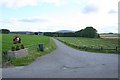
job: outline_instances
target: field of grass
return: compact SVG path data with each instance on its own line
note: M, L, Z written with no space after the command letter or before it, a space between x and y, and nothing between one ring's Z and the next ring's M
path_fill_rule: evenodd
M62 41L67 44L71 46L70 44L75 45L75 48L79 49L79 50L83 50L83 51L92 51L92 52L103 52L103 53L116 53L116 50L99 50L99 48L101 48L102 47L103 49L116 49L116 47L118 47L118 39L115 38L82 38L82 37L59 37L57 39L59 39L60 41ZM92 50L93 48L96 48L96 49ZM84 47L87 47L87 48L84 48ZM72 47L74 47L73 45ZM81 49L80 47L82 47ZM83 47L84 49L82 49ZM78 47L77 47L78 46ZM80 46L80 47L79 46ZM88 48L89 48L89 49Z
M0 68L2 64L2 57L1 52L2 54L2 35L0 35Z
M49 43L49 37L43 36L27 35L17 35L20 36L22 40L22 45L23 43L25 47L29 46L30 45L36 45L41 43L45 44L45 45ZM10 50L13 45L12 39L13 39L15 35L10 35L12 34L6 35L8 34L3 34L2 37L2 51L6 51Z
M118 35L116 34L100 34L101 39L102 38L109 39L118 39Z
M13 65L20 66L26 65L31 63L32 62L37 58L48 53L49 53L55 49L56 49L56 46L54 42L49 37L43 36L28 35L18 35L17 33L17 36L21 37L21 41L24 46L29 49L29 55L27 57L23 58L17 58L19 59L13 58L3 57L3 61L10 60L10 61ZM12 45L13 47L12 39L14 38L15 34L2 34L2 52L5 52L11 50ZM42 44L41 43L45 45L45 51L43 52L38 51L37 47L38 49L38 44Z

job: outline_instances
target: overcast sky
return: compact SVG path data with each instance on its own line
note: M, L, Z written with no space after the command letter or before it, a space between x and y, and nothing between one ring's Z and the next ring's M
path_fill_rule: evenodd
M71 30L76 31L84 28L88 26L92 26L98 30L98 33L102 33L111 32L117 33L118 31L118 1L120 1L120 0L0 0L0 28L3 29L8 29L12 31L41 31L43 32L50 31L67 30Z

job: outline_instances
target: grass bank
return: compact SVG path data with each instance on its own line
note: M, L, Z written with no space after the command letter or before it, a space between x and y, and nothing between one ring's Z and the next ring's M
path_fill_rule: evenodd
M37 59L39 57L49 53L56 49L57 47L53 40L49 37L43 36L28 35L20 35L16 34L21 37L22 41L22 44L26 47L24 48L28 48L29 52L29 55L27 57L23 58L11 58L4 56L3 57L3 61L2 61L3 63L7 61L8 61L12 64L16 66L22 66L27 65L31 63ZM10 50L11 50L12 45L13 46L12 42L12 38L16 35L14 34L2 34L2 55L4 51L5 52L6 52ZM41 43L45 45L45 51L43 52L39 51L38 48L38 44L42 44Z

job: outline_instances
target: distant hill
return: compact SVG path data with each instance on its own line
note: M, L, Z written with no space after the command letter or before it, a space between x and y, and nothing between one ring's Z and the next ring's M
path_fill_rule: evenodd
M58 30L60 31L55 31L61 33L66 33L73 32L75 31L67 30Z

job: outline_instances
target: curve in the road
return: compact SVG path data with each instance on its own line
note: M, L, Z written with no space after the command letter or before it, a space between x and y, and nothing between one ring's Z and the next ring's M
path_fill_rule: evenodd
M112 54L103 54L98 53L84 52L77 50L76 50L65 45L57 40L53 39L58 47L56 50L51 53L41 57L36 60L36 61L29 65L24 67L12 68L5 68L2 70L3 74L3 78L117 78L118 76L118 55Z

